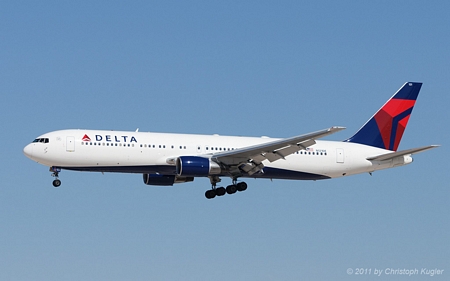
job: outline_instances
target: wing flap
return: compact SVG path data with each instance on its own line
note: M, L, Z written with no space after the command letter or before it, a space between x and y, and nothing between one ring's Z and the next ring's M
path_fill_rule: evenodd
M415 154L429 150L440 146L438 145L430 145L428 146L427 146L416 148L399 151L395 152L391 152L386 154L365 158L368 160L375 160L380 161L389 160L397 157L411 154Z
M271 162L278 161L276 160L284 159L285 156L282 155L275 152L269 152L271 153L267 153L262 156L262 159L258 159L259 162L261 162L265 160L266 159L270 161Z
M260 155L255 155L251 157L252 161L260 163L261 162L265 160L266 159L265 155L259 154Z

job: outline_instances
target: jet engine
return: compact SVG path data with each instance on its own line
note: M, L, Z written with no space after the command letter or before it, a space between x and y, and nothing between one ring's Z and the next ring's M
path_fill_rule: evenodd
M221 173L221 168L219 164L215 162L208 158L193 156L182 156L176 159L176 170L177 176L185 176L189 177L202 176L216 175Z

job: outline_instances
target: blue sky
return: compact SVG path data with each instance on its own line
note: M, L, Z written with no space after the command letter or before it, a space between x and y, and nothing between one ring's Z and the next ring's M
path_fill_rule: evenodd
M0 280L379 280L373 275L349 276L346 269L435 268L446 270L434 280L447 280L450 274L449 215L448 131L450 22L448 1L314 1L160 1L77 1L2 1L0 5L0 59L1 91L0 116L4 145L1 153L0 226ZM318 182L249 180L249 189L243 193L206 201L204 192L209 186L208 179L197 179L192 183L166 187L144 186L141 175L61 172L62 187L55 189L47 168L31 161L22 154L22 148L40 134L64 128L104 129L233 135L288 137L336 125L348 129L326 139L343 140L352 135L405 81L421 81L424 85L399 149L435 144L443 147L416 156L413 165L364 175ZM418 275L413 280L428 280L428 276ZM389 281L406 278L390 275Z

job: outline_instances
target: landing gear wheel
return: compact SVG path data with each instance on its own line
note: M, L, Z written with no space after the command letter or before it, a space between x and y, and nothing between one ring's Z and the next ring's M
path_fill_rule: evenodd
M61 181L59 179L55 179L53 182L53 186L55 187L59 187L61 185Z
M213 199L216 195L216 194L215 190L207 190L205 193L205 197L208 199Z
M245 191L247 188L247 184L245 182L241 182L237 184L237 190L241 192L241 191Z
M58 179L59 175L59 173L61 170L60 168L53 166L51 167L50 167L49 171L53 173L50 175L56 179L53 182L53 186L56 188L60 186L61 185L61 181Z
M227 194L232 194L236 193L237 189L237 186L233 184L234 185L231 185L227 186L226 190Z
M217 196L222 196L226 194L226 189L224 187L220 187L216 189L215 192Z

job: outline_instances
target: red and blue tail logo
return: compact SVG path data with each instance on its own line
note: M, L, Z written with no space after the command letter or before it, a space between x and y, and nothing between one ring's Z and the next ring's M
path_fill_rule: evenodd
M359 143L393 151L396 151L398 147L419 93L422 83L407 82L396 92L392 98L388 100L384 106L352 137L347 140L348 142Z

